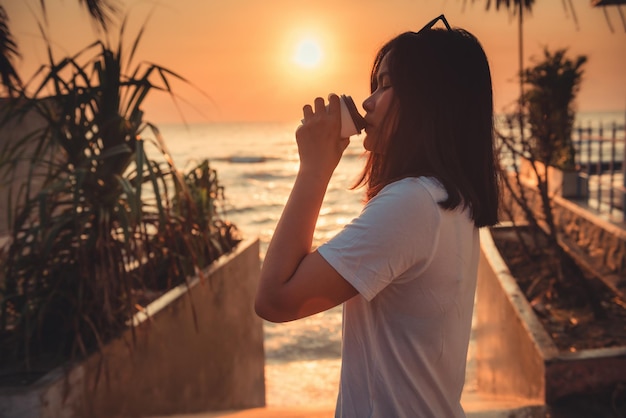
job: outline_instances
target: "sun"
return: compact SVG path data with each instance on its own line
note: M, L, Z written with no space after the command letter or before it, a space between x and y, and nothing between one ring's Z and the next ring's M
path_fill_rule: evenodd
M315 39L309 38L301 40L297 45L293 57L293 61L300 67L310 69L318 67L321 63L323 58L323 53L319 43Z

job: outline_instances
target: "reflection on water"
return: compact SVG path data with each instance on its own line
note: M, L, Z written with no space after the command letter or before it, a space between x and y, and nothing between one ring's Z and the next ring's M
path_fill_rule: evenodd
M295 406L304 405L314 407L334 407L336 402L341 360L337 359L319 359L321 360L309 361L305 360L274 364L270 363L265 366L266 390L266 402L268 406Z
M304 360L314 360L327 358L332 359L340 358L341 352L341 307L337 307L327 311L296 321L279 324L265 323L265 349L266 359L271 362L276 363Z
M341 347L341 306L298 321L281 324L265 323L266 387L267 404L271 406L299 405L326 406L333 407L336 401L339 378Z
M293 124L205 124L188 126L171 125L160 128L177 165L183 169L191 159L199 160L209 158L211 167L217 170L218 179L225 188L227 216L245 235L260 237L262 258L291 189L298 166ZM301 320L283 324L265 323L266 385L266 403L271 406L292 406L301 405L334 407L338 389L341 342L341 306ZM314 239L315 247L336 233L360 212L362 192L349 190L361 169L363 162L359 157L362 153L362 140L355 137L335 172L320 214Z

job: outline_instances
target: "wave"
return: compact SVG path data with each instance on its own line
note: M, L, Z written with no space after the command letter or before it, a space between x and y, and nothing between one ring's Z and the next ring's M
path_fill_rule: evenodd
M255 164L283 160L278 157L259 155L234 155L232 156L210 158L214 161L225 162L235 164Z
M266 358L273 362L287 362L304 360L337 359L341 358L341 341L342 307L338 306L322 313L289 323L275 324L267 322L264 327Z
M251 213L258 214L267 220L271 220L276 218L276 216L271 216L271 214L276 213L280 213L284 207L284 203L282 204L277 203L271 204L257 204L257 202L253 202L256 204L246 205L247 206L240 205L236 206L232 205L228 207L229 214L244 214ZM256 219L254 223L258 223L260 219Z
M290 180L293 179L296 173L292 171L288 170L269 170L265 171L258 171L246 173L239 173L239 179L245 181L248 186L255 185L265 185L269 182L274 181ZM285 185L290 187L290 182Z

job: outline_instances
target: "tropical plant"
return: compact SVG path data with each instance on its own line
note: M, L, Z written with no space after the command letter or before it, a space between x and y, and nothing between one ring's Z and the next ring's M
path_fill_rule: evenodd
M522 110L525 106L524 82L522 78L522 74L524 70L524 46L523 35L524 15L532 13L535 4L535 0L486 0L486 10L490 10L493 4L498 12L501 7L505 9L514 16L517 16L518 30L518 60L519 92L518 103L519 109L517 113L519 131L522 141L526 134L525 131L526 126L524 122L524 115ZM571 0L563 1L563 7L567 12L568 6L577 26L576 13Z
M2 115L1 126L19 121L26 125L34 118L44 121L43 127L31 130L27 135L4 144L0 152L0 179L9 196L6 210L9 215L10 241L0 254L0 365L29 370L47 369L73 356L90 353L127 326L150 292L166 290L187 280L238 243L236 228L219 217L220 187L215 173L203 161L185 177L178 171L156 126L144 120L141 108L149 92L156 90L174 95L171 86L173 80L187 81L172 71L154 64L132 64L143 31L143 27L127 52L123 44L124 22L116 48L98 40L75 55L57 61L48 42L48 61L9 103ZM17 169L27 173L24 179L13 178Z
M543 61L523 71L523 80L529 87L524 99L526 115L530 126L530 138L518 135L520 119L517 111L507 115L504 122L505 129L498 129L499 154L502 165L502 183L505 188L503 209L507 218L513 222L520 246L524 248L531 262L548 254L552 264L552 280L544 296L557 297L571 291L582 292L577 298L587 301L597 318L605 317L605 313L583 273L563 247L560 233L556 224L553 209L553 197L548 166L558 164L560 168L573 167L575 151L571 139L572 126L575 116L573 103L582 79L583 67L587 57L579 56L573 61L565 58L566 50L558 50L554 55L545 48Z
M575 99L580 87L584 71L583 67L587 60L587 56L579 56L572 60L566 57L567 49L561 49L552 53L545 47L543 59L534 66L524 70L522 78L528 89L525 94L525 109L530 127L532 146L538 159L544 164L570 170L574 168L575 150L571 138L575 114Z
M21 80L15 68L14 63L15 58L20 56L19 49L17 44L10 30L9 23L9 18L4 7L0 4L0 81L10 96L12 95L15 89L21 86ZM114 0L78 0L79 4L84 4L88 12L100 28L106 31L113 17L118 14L118 9L114 3ZM42 11L46 16L46 4L45 0L39 0L40 6Z

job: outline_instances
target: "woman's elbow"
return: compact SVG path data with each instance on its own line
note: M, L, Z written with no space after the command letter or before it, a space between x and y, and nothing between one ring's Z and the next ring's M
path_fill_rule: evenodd
M263 319L268 321L273 322L271 318L271 310L270 310L266 301L257 295L256 299L255 300L254 308L257 315L258 316Z
M254 308L257 315L263 319L270 322L278 323L290 321L285 314L286 313L280 311L272 300L266 296L262 294L257 294L255 301Z

